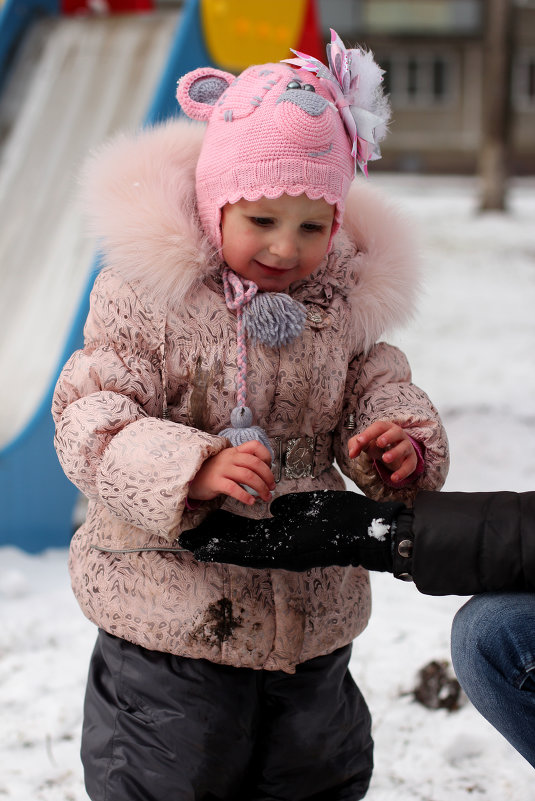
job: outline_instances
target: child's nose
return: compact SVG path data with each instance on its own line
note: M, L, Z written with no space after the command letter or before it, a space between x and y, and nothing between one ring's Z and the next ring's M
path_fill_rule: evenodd
M279 258L288 261L297 257L297 242L295 236L290 233L277 232L279 233L275 236L271 246L271 252Z

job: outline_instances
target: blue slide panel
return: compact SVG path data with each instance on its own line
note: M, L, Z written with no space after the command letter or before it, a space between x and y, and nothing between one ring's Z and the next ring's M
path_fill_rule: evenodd
M62 366L72 353L83 345L83 327L89 306L88 297L97 272L92 271L84 289L84 301L78 310L65 345L61 360L48 390L27 426L0 453L0 494L1 502L0 525L0 545L12 544L31 552L38 552L48 547L59 547L67 545L73 532L73 513L79 490L64 476L53 446L54 426L50 411L55 384Z
M191 70L204 66L216 66L207 51L202 30L202 24L199 0L189 0L184 7L180 23L155 95L146 115L145 124L155 124L166 119L177 115L179 108L176 98L176 86L178 78Z
M78 492L65 476L59 464L53 445L54 429L50 409L55 384L63 365L74 351L83 345L83 327L89 308L89 295L99 268L98 256L91 270L58 365L46 394L29 423L0 453L0 545L15 545L29 552L38 552L49 547L66 547L73 533L73 514ZM199 0L187 0L159 84L145 118L145 124L155 124L177 114L178 108L175 96L177 79L186 72L201 66L214 65L207 52L202 33ZM4 75L12 56L30 24L43 15L54 15L58 13L58 0L7 0L0 16L0 74Z

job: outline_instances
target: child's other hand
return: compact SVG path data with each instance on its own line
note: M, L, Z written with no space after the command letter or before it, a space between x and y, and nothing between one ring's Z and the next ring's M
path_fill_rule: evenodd
M235 447L229 447L206 460L190 484L188 496L193 500L210 500L221 494L228 495L243 503L250 505L255 504L255 498L241 485L245 485L256 491L261 499L267 502L271 500L271 492L275 487L275 481L271 468L271 455L265 446L258 441L252 440Z
M362 432L350 439L348 443L349 458L355 458L364 450L373 461L380 461L392 472L391 481L399 482L409 477L414 471L418 464L417 454L410 438L400 426L388 421L377 421Z

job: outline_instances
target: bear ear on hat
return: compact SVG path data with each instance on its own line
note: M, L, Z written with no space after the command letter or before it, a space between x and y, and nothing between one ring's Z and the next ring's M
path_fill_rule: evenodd
M233 74L214 68L205 67L197 69L184 75L178 82L176 97L183 111L192 119L206 122L210 117L217 101L236 78Z

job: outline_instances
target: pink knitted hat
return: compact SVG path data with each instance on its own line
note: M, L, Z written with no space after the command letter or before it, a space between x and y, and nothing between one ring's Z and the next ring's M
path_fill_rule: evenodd
M252 66L236 77L219 69L201 68L187 74L178 82L177 98L184 112L193 119L207 121L208 125L196 171L196 194L202 225L211 242L221 249L220 219L222 206L243 199L254 201L262 197L276 198L285 193L294 196L305 194L312 199L322 198L336 207L329 246L342 221L345 198L357 165L367 174L367 161L381 157L378 144L386 133L390 110L381 88L383 72L373 60L373 54L358 48L347 50L335 31L331 30L331 42L327 47L328 66L305 54L293 51L297 57L284 63Z
M196 188L198 207L203 228L213 244L221 248L220 213L223 205L243 199L254 201L262 197L276 198L285 193L294 196L305 193L311 199L323 198L336 207L332 235L338 228L343 217L344 200L354 175L354 160L351 155L351 146L341 118L321 80L283 64L267 64L248 68L237 77L216 69L202 68L189 73L180 80L176 96L184 111L193 119L209 121L196 171Z

